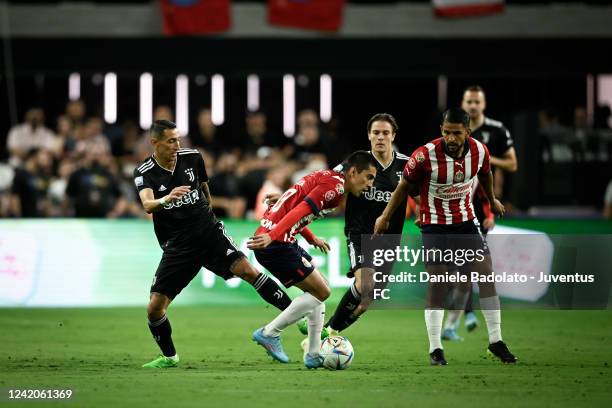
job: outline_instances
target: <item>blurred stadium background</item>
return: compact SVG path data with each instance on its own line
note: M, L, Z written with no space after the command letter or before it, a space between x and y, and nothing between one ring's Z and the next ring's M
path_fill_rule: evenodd
M216 214L226 220L228 230L242 246L256 227L264 193L282 190L310 170L332 167L353 149L368 148L366 121L376 112L392 113L401 127L395 144L405 154L438 135L440 112L460 103L464 88L478 83L486 90L487 116L503 122L512 132L518 159L518 171L498 179L496 190L509 211L497 228L498 232L536 231L552 234L612 234L612 60L608 57L612 35L612 5L607 1L477 1L477 8L445 9L444 1L334 0L317 2L312 15L288 16L272 8L300 2L223 0L208 2L212 9L203 9L200 1L75 1L13 0L0 2L0 306L145 306L150 282L161 253L130 178L135 165L150 154L146 131L154 119L175 119L187 145L201 149L206 161ZM261 305L250 289L217 280L203 272L177 300L180 305ZM347 264L342 213L332 219L315 222L313 230L333 243L332 253L316 259L334 288L346 287ZM15 330L10 345L28 343L27 329L64 315L76 316L84 311L52 311L1 309L4 323ZM142 317L131 309L116 309L124 327L140 333L133 347L153 349ZM11 381L26 373L44 385L46 371L31 363L29 371L19 371L18 362L28 362L28 352L46 343L44 332L18 356L13 356ZM610 313L585 320L574 315L572 322L599 321L597 328L584 330L609 341ZM417 317L412 331L419 348L426 334ZM606 345L593 343L586 347L589 354ZM211 359L222 373L225 360ZM603 386L590 396L606 397ZM177 10L182 7L194 7L185 16ZM407 219L408 233L419 232ZM63 357L66 352L52 346L53 353ZM210 323L223 334L224 324ZM104 312L92 312L102 323ZM612 276L608 263L602 275ZM366 324L356 332L366 336ZM372 348L372 356L387 358ZM596 382L609 378L609 369ZM343 292L336 289L331 303Z

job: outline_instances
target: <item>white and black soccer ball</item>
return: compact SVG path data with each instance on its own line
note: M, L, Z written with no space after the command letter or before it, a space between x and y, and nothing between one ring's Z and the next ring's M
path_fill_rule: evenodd
M329 336L322 341L320 349L320 353L324 359L323 366L330 370L343 370L348 368L352 363L354 356L353 346L347 338L342 336Z

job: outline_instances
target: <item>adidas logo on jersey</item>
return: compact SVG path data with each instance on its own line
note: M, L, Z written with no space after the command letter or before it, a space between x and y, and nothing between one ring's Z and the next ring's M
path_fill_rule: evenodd
M230 249L228 249L226 253L226 256L228 256L234 252L235 252L234 250Z
M162 184L158 190L159 191L165 191L167 188Z

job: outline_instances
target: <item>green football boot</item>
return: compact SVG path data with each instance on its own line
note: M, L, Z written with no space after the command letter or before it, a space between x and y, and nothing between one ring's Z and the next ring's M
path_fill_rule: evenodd
M308 322L307 318L303 318L296 323L299 330L303 335L308 335ZM321 338L322 340L326 338L330 335L328 328L324 326L321 333Z
M177 367L179 360L178 355L174 358L168 357L161 355L159 357L152 361L143 365L142 368L170 368Z

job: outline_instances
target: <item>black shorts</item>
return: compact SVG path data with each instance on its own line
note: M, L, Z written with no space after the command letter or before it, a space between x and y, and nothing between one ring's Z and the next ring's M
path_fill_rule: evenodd
M456 251L471 251L468 253L476 252L488 255L489 251L485 236L482 233L477 219L473 219L459 224L428 224L421 226L421 230L423 239L423 245L425 250L441 250L443 254L448 250L453 251L455 255L460 253ZM443 265L450 263L439 256L434 255L428 256L425 259L425 265Z
M387 262L381 267L374 267L372 254L365 254L363 248L364 247L363 240L368 240L365 246L371 249L392 249L399 245L401 240L401 235L397 234L386 234L377 236L372 240L372 234L367 234L349 233L347 237L347 247L350 264L350 268L346 276L353 279L355 270L363 268L368 268L377 270L387 274L393 269L393 262Z
M312 257L301 247L296 242L292 243L274 242L267 247L263 249L254 250L255 257L259 263L269 271L287 288L292 286L302 281L316 269L311 263Z
M231 264L245 256L235 245L232 239L225 234L223 224L219 222L216 227L207 232L202 246L190 249L166 247L151 286L150 292L160 293L174 299L189 283L197 274L202 266L226 280L235 276L230 271Z
M362 236L361 234L349 233L347 237L347 247L350 265L350 269L347 273L347 277L352 278L354 277L354 272L359 269L363 268L365 260L362 250L361 240ZM371 264L369 267L372 268Z

